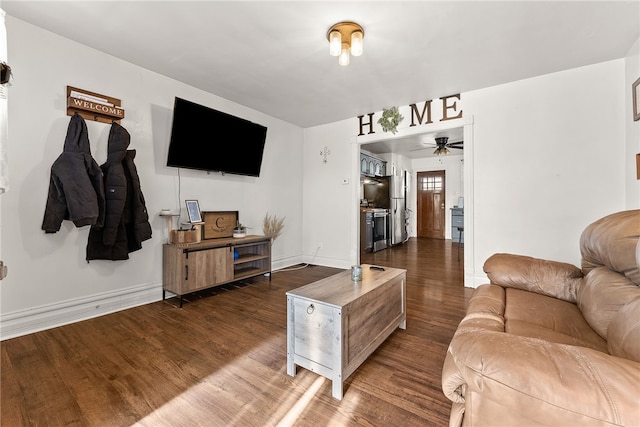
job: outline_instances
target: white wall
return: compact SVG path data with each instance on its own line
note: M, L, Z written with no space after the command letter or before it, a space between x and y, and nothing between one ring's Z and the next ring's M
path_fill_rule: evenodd
M640 207L640 181L637 177L636 170L636 154L640 153L640 120L636 121L633 120L633 105L631 89L634 82L640 78L640 40L639 38L629 51L625 59L625 106L626 140L625 163L626 170L625 174L626 182L626 207L629 209L635 209Z
M2 196L2 254L10 272L1 287L2 338L92 316L161 298L162 245L167 239L166 221L157 215L162 208L182 209L185 199L199 199L201 210L238 210L242 222L251 227L254 234L262 234L262 220L266 212L286 217L284 231L273 246L274 269L302 261L302 129L78 44L11 17L7 17L9 58L15 78L10 89L9 116L9 151L11 190ZM153 239L144 242L141 250L133 253L128 261L85 261L85 250L89 227L76 228L67 220L58 233L47 235L40 229L46 201L51 166L62 150L69 118L66 114L65 98L67 85L120 98L127 115L121 124L131 133L131 149L137 150L136 162L153 229ZM165 167L173 105L175 95L267 126L268 133L260 178L213 174L182 169L180 181L176 169ZM109 125L95 122L88 123L92 154L100 165L106 159ZM225 137L220 143L233 147L233 138ZM212 135L228 131L212 130Z
M462 94L459 107L473 123L473 163L464 167L473 171L473 205L474 259L464 265L472 265L477 284L484 280L482 266L487 257L496 252L510 252L579 264L579 237L584 227L599 217L625 208L625 91L625 63L622 59L524 80ZM325 247L331 247L333 264L346 266L355 260L351 247L357 247L353 229L349 235L345 224L351 222L353 228L357 224L356 191L351 192L336 184L327 185L327 179L336 180L359 169L358 162L347 148L359 132L359 121L352 119L305 130L304 245L305 257L313 251L316 240L321 238ZM331 169L321 170L318 153L324 145L330 145L332 153L339 154L340 159L332 158ZM416 130L408 127L407 118L397 129L399 137ZM311 198L312 194L321 194L320 199ZM414 160L414 173L418 166ZM465 196L465 209L469 199Z
M464 94L465 113L474 114L474 178L476 265L479 269L487 257L496 252L509 252L579 264L579 237L585 226L602 216L624 208L624 60L617 60L493 87Z
M347 120L305 130L303 162L304 175L303 188L303 257L306 262L342 268L349 267L358 249L352 228L351 218L359 202L359 151L355 148L355 141L351 134L352 120ZM325 163L321 154L326 146L330 152ZM357 163L357 172L351 169Z

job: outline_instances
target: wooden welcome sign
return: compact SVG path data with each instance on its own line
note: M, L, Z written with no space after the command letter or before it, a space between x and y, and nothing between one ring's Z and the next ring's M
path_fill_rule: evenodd
M85 119L106 123L119 122L125 115L125 110L121 108L121 100L119 99L73 87L67 85L67 115L72 117L76 112Z

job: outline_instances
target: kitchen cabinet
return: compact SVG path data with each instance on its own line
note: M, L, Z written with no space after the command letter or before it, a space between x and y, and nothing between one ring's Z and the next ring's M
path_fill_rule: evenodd
M271 239L264 236L248 236L244 238L228 238L212 239L186 245L182 244L164 244L163 249L163 299L166 290L180 297L180 306L182 306L182 297L189 293L271 272Z
M458 229L458 227L464 228L464 212L463 208L453 207L451 210L451 231L452 241L458 243L456 242L464 243L464 232L461 236L461 232Z
M362 152L360 156L361 168L361 174L368 176L386 176L386 161L377 158L363 153Z

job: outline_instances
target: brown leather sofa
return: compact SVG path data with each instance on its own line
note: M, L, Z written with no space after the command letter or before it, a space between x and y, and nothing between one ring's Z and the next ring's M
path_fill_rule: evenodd
M495 254L486 261L484 268L491 282L477 288L450 344L443 367L442 384L443 392L452 402L450 426L640 426L640 213L640 209L611 214L588 226L581 235L580 243L582 270L569 264L510 254Z

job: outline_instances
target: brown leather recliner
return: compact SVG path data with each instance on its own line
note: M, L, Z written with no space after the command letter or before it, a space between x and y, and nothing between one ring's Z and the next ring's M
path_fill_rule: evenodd
M510 254L494 254L483 265L491 283L477 287L470 301L466 316L459 325L449 347L443 367L442 384L443 392L452 402L450 426L640 426L640 217L640 209L611 214L587 226L581 237L582 270L569 264Z

